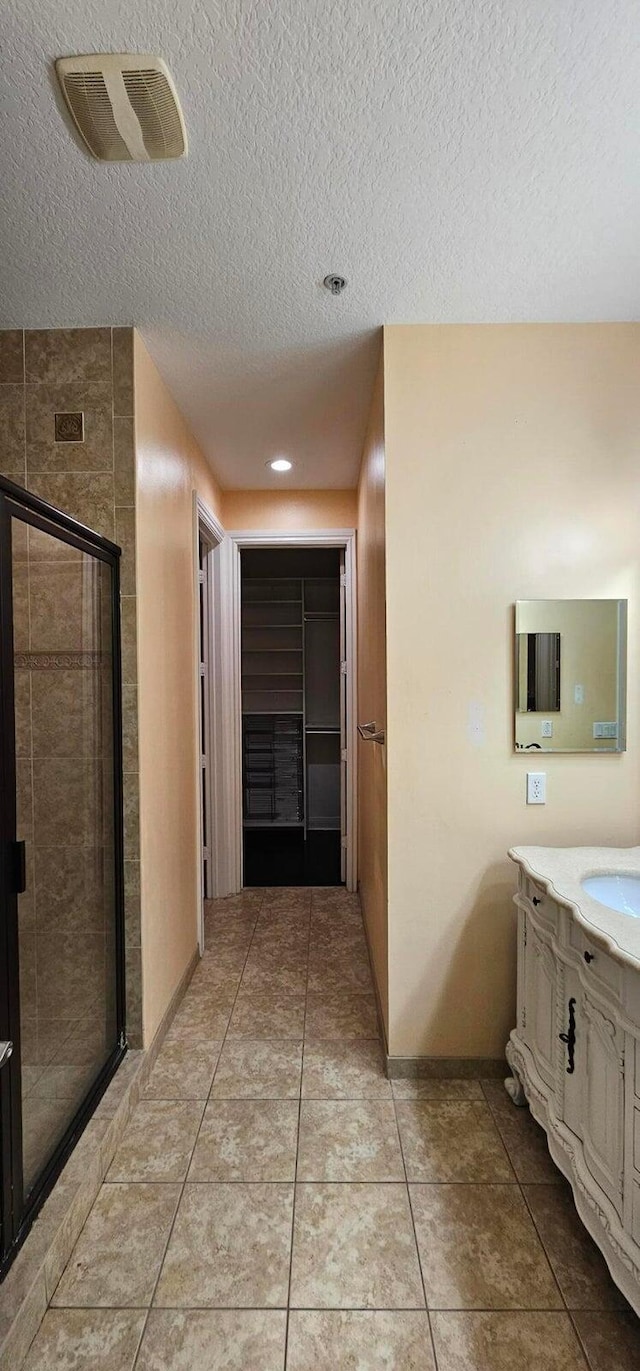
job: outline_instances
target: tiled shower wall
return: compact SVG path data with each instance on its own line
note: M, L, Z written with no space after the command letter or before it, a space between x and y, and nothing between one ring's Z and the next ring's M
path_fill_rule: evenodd
M0 331L0 472L121 546L121 602L123 665L123 735L125 830L125 904L127 973L127 1029L130 1046L141 1045L141 983L139 817L136 660L135 491L133 415L133 330L129 328L102 329ZM54 415L67 412L84 414L84 442L55 442Z

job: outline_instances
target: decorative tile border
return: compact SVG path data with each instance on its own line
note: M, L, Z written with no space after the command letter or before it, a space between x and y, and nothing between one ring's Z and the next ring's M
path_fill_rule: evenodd
M111 663L111 654L107 652L85 651L59 653L29 652L18 652L14 654L14 663L16 668L41 671L52 670L95 670L104 668Z

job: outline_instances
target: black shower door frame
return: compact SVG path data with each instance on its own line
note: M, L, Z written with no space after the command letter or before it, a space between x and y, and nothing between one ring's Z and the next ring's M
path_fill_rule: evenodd
M123 814L122 711L119 572L121 548L0 475L0 1041L13 1043L13 1055L0 1068L0 1277L5 1274L126 1051L125 1020L124 859ZM25 1201L23 1184L18 912L18 896L23 888L23 845L18 841L16 803L17 796L14 679L12 522L15 518L109 565L111 572L112 713L113 742L115 955L116 959L116 1043Z

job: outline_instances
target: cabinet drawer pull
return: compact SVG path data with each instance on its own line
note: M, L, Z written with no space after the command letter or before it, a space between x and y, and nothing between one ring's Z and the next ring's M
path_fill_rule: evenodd
M533 905L537 907L538 905L542 903L542 899L534 896L532 900Z
M595 954L585 950L584 954L584 958L585 962L590 963L595 959Z
M574 1055L575 1047L575 1007L576 1001L573 996L568 1002L569 1020L568 1031L559 1033L559 1039L567 1046L568 1064L566 1068L567 1074L573 1074L575 1069Z

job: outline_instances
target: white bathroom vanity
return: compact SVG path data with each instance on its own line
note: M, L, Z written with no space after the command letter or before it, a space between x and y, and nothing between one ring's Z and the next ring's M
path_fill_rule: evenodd
M546 1131L550 1153L572 1186L576 1206L585 1225L603 1253L613 1278L636 1312L640 1316L640 849L521 847L508 854L519 867L518 924L517 1022L505 1051L513 1075L505 1084L515 1104L529 1103L532 1114Z

